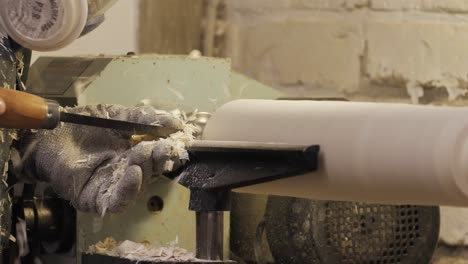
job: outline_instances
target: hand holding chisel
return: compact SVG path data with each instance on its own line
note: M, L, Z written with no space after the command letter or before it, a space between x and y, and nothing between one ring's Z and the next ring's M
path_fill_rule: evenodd
M14 128L37 129L37 131L23 131L13 146L10 170L17 178L32 182L39 181L49 183L60 197L70 201L77 210L102 214L109 212L121 212L135 199L137 195L152 177L177 168L189 157L182 143L175 138L167 136L173 131L182 131L186 125L183 118L173 113L156 109L150 106L129 107L118 105L91 105L69 108L62 113L56 102L45 100L39 97L14 91L0 89L0 97L6 101L6 112L0 116L0 126ZM137 143L127 137L135 133L140 134L154 134L156 139ZM67 123L57 126L61 121L69 121L86 125L76 125ZM115 129L123 129L131 133L116 133ZM58 126L52 131L39 128L52 128ZM98 127L106 127L114 129L102 129ZM159 124L154 126L145 124Z

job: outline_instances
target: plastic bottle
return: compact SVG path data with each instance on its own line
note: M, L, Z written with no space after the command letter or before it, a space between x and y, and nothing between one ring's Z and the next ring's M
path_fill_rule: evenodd
M32 50L43 51L57 50L66 46L81 36L84 31L85 27L94 29L94 23L102 23L103 19L103 14L116 0L94 0L90 1L84 0L0 0L0 22L8 35L21 45Z

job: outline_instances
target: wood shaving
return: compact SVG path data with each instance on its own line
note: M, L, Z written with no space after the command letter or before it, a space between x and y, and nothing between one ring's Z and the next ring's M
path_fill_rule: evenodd
M9 240L15 243L16 243L16 238L12 235L10 234L9 236ZM8 235L7 234L5 231L0 231L0 235L3 237Z
M195 139L195 135L199 132L199 128L191 123L190 122L196 118L194 114L188 116L183 112L179 110L175 110L171 112L175 117L179 118L184 121L185 125L182 131L179 131L170 135L169 137L161 140L162 141L167 141L172 147L171 151L170 156L178 157L181 161L189 161L188 153L186 150L192 143ZM165 166L167 168L171 168L173 164L169 160Z
M18 75L20 79L23 76L25 64L24 61L24 54L22 52L21 52L14 53L18 63Z
M147 241L140 243L133 242L128 240L121 242L117 242L114 238L110 237L89 247L88 253L93 254L97 254L123 258L135 261L150 261L154 262L173 261L196 261L194 254L173 244L166 247L157 247L152 245Z
M84 164L88 163L88 159L81 159L74 162L77 164Z
M104 254L109 251L110 251L116 247L117 246L117 242L114 238L110 237L109 237L101 241L100 241L96 244L89 247L89 252L95 254Z
M13 131L9 132L10 137L14 140L17 141L18 139L18 135L16 131Z
M144 141L153 141L158 140L161 138L150 135L132 135L131 138L130 142L132 146Z

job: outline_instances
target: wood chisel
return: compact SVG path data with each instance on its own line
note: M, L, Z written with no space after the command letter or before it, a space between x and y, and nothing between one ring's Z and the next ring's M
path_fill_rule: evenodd
M176 129L153 125L110 119L82 115L64 112L57 101L51 100L47 100L41 97L27 93L8 89L0 89L0 97L4 100L6 108L5 113L0 116L0 127L5 128L30 129L53 129L63 122L105 128L128 131L140 135L147 135L159 137L166 137L178 131Z

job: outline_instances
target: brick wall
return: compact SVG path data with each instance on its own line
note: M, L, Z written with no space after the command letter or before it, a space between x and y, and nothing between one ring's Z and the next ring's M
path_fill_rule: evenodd
M462 105L466 104L468 88L468 0L254 0L227 1L229 31L227 49L235 69L252 77L294 95L311 96L344 96L356 100L397 101L419 103L446 103ZM450 244L468 244L468 229L466 222L468 210L464 209L442 208L442 240Z
M228 53L232 57L235 68L255 78L294 94L305 95L325 94L330 95L339 94L355 99L388 101L398 100L425 103L451 102L457 105L468 90L468 1L464 0L263 0L250 1L246 0L227 1L230 27Z

